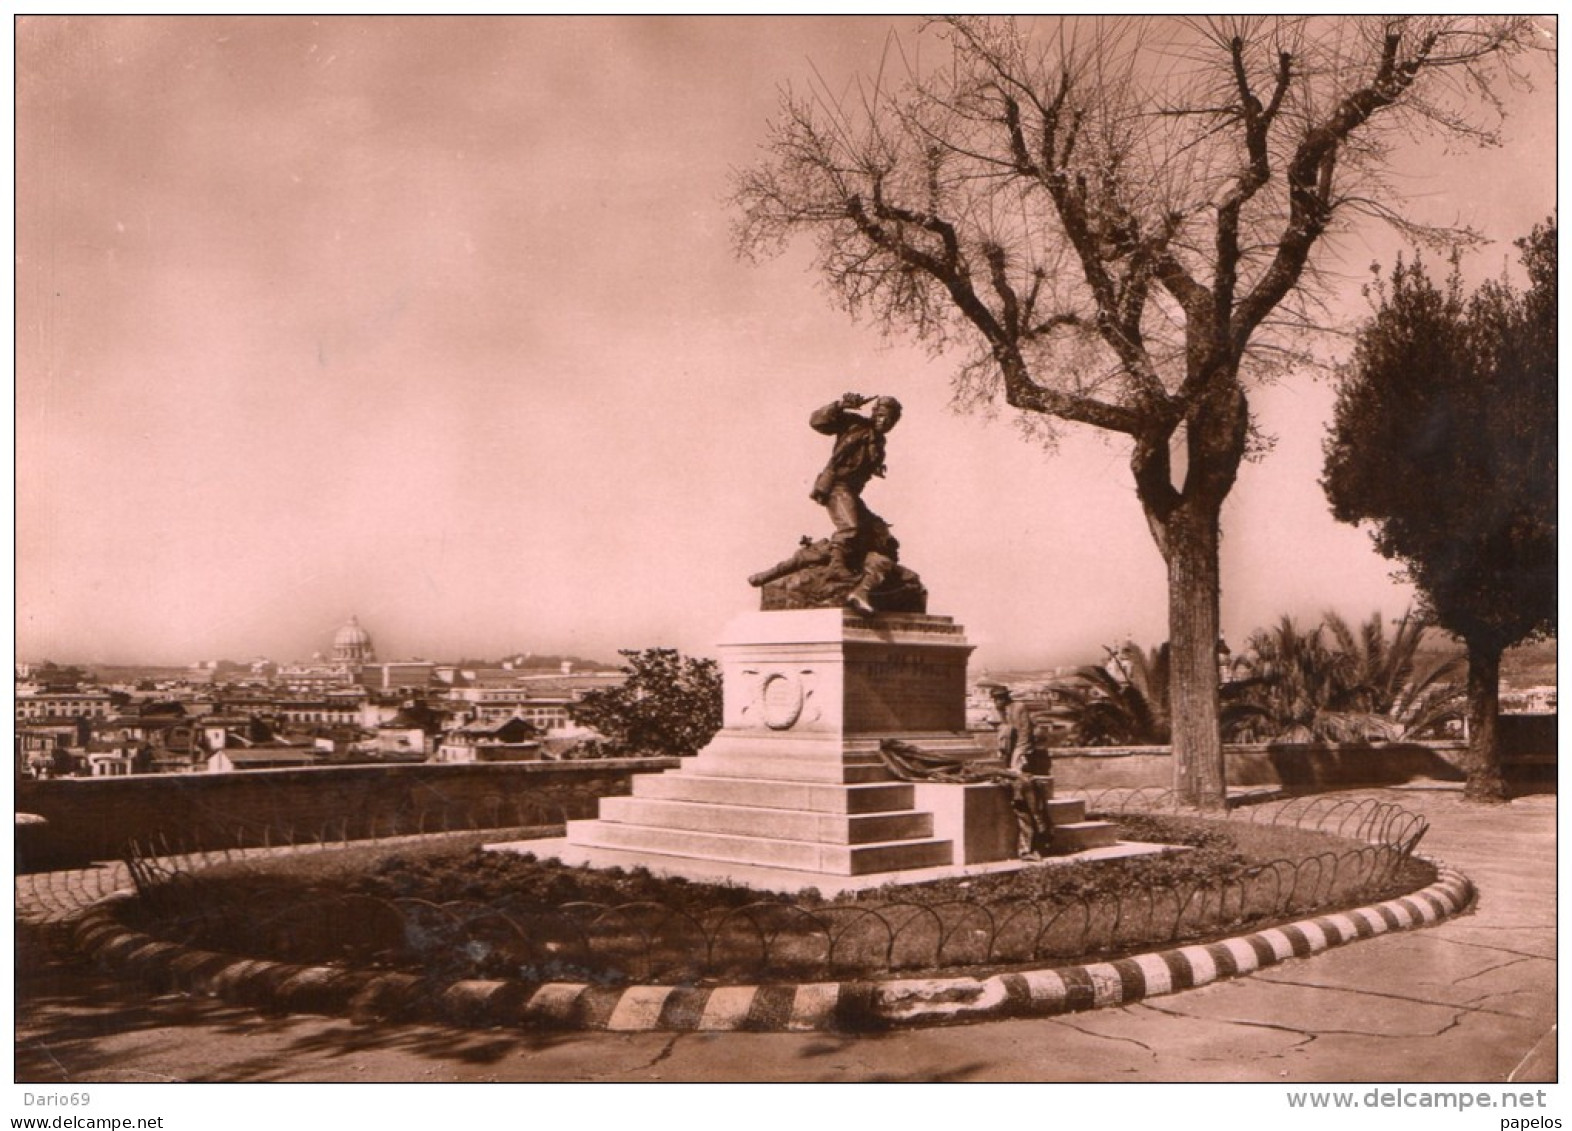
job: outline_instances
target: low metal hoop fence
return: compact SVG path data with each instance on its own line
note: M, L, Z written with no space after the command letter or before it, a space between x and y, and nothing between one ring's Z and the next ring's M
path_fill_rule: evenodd
M182 852L169 843L132 844L126 859L140 897L135 912L143 929L169 941L291 962L386 966L448 977L679 984L824 978L849 979L903 972L977 970L1110 957L1211 938L1404 894L1433 880L1433 872L1413 854L1428 825L1423 817L1378 799L1317 797L1256 805L1233 812L1226 822L1296 829L1326 835L1325 849L1243 865L1230 875L1144 882L1050 899L1007 897L990 901L962 896L887 896L838 901L775 897L710 906L695 901L567 902L547 906L521 897L436 902L340 892L306 893L259 869L253 882L230 884L201 874L215 865L255 861L258 853L235 850ZM1086 796L1089 810L1114 818L1183 816L1170 793L1123 789ZM266 856L321 849L320 844L276 848Z

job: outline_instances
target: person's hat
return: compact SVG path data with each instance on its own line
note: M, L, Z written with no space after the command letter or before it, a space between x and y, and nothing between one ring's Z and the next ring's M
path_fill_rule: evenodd
M903 410L901 404L896 398L889 396L877 396L871 403L871 407L875 409L882 405L889 411L892 425L900 420Z

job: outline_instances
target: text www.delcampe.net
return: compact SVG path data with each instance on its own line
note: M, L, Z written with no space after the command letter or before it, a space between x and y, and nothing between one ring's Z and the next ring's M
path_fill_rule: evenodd
M1375 1088L1362 1093L1353 1091L1290 1091L1286 1093L1288 1105L1294 1108L1354 1109L1359 1108L1418 1108L1467 1110L1473 1108L1543 1108L1547 1106L1545 1089L1504 1092ZM1501 1120L1500 1131L1560 1131L1560 1118L1533 1117L1529 1118L1505 1118Z

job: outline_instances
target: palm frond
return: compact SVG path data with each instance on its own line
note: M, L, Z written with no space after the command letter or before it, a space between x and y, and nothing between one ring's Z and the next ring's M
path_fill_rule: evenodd
M1460 712L1464 689L1460 677L1462 657L1448 657L1423 665L1420 650L1428 624L1410 611L1396 621L1391 636L1378 612L1356 626L1331 610L1314 629L1304 630L1289 616L1251 635L1246 652L1236 662L1236 674L1243 675L1225 687L1225 696L1235 700L1231 711L1225 701L1225 735L1287 740L1366 742L1429 734Z

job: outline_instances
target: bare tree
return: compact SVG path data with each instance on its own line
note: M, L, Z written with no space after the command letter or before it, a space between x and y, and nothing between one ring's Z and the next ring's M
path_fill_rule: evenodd
M901 56L901 80L888 85L882 71L847 97L786 95L762 164L737 175L738 245L745 254L774 253L800 231L817 237L817 267L843 306L892 332L913 333L936 350L962 345L970 352L955 380L960 402L1002 398L1052 435L1058 423L1082 424L1127 437L1137 495L1168 571L1176 789L1190 803L1219 808L1226 797L1218 720L1219 514L1254 435L1246 389L1292 362L1296 328L1315 320L1312 252L1336 226L1372 215L1406 225L1383 178L1399 145L1420 129L1488 143L1500 108L1491 92L1538 31L1524 18L1226 18L1197 20L1050 20L1034 25L953 17L931 25L945 47L939 65Z

